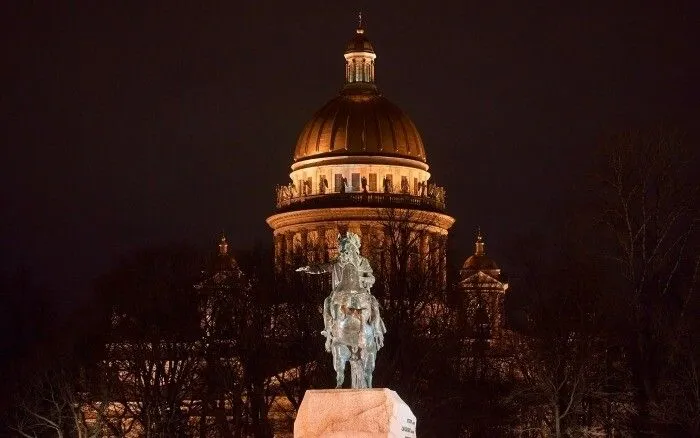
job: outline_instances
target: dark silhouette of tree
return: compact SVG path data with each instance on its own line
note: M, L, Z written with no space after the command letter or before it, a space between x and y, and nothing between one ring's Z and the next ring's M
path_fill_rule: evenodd
M376 222L380 231L372 239L374 252L369 255L377 281L372 289L380 304L382 317L387 327L385 346L378 354L375 376L376 385L395 389L409 405L420 420L418 426L420 436L448 436L457 434L461 426L458 387L458 376L454 360L459 350L455 308L448 303L449 287L454 281L446 278L446 239L430 227L437 220L432 214L424 212L417 213L401 209L387 209L380 212Z
M641 436L651 434L654 429L650 406L657 402L659 387L679 346L678 339L688 318L693 318L688 310L697 288L697 270L700 254L698 243L699 206L698 163L680 133L659 130L644 132L627 132L613 137L603 150L603 160L595 192L598 196L597 212L606 256L612 267L619 275L616 281L609 285L611 292L619 295L617 313L622 325L625 355L632 376L637 414L636 428Z
M102 302L104 339L103 354L93 369L93 400L98 401L106 397L111 405L110 413L104 421L110 430L123 434L130 432L150 437L169 436L186 436L189 412L200 410L201 398L201 383L198 378L202 371L200 347L197 343L199 332L199 316L197 310L197 299L193 286L200 274L202 259L194 249L183 245L173 245L136 252L120 260L116 267L97 281L96 293Z
M570 245L562 244L553 260L539 259L540 263L534 264L519 286L529 290L530 301L528 310L529 324L512 347L517 374L513 391L507 400L517 408L515 430L520 433L527 433L537 436L610 436L625 430L631 404L629 387L624 384L625 375L618 361L614 361L615 345L608 337L609 326L604 311L607 302L601 277L592 259L577 251Z
M32 438L42 436L53 436L61 438L74 436L83 437L93 437L98 436L85 422L80 407L80 396L77 392L75 382L78 378L69 374L69 370L58 367L45 370L27 381L27 385L22 392L14 399L15 407L8 416L8 426L11 431L22 437Z
M97 376L110 382L109 395L125 414L113 419L119 423L114 428L134 427L128 421L135 420L143 436L272 436L272 429L268 414L278 393L276 376L285 359L279 353L279 340L274 329L279 311L267 272L269 261L260 254L244 254L246 274L226 251L206 260L188 248L174 247L157 249L136 254L124 261L100 282L101 290L110 299L108 306L111 335Z

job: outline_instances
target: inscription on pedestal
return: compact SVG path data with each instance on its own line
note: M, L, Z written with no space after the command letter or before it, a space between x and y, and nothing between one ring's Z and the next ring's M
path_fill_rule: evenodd
M404 438L416 438L416 423L413 419L409 418L407 418L402 426L401 430L404 434Z

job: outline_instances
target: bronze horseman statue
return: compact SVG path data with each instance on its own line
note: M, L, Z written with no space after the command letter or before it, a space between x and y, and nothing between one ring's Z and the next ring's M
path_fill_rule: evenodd
M338 235L339 255L335 261L322 265L301 267L296 271L317 274L330 272L332 276L332 292L325 300L323 308L324 328L322 333L326 338L325 349L333 354L333 363L336 374L336 388L342 387L346 363L350 361L351 366L352 388L372 388L372 375L375 365L376 353L383 345L383 338L386 328L380 316L378 301L369 291L375 281L369 261L359 253L361 243L358 235L348 231L345 236Z

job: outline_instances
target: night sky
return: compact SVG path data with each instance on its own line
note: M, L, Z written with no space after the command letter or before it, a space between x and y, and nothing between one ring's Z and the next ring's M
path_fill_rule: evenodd
M548 229L547 221L582 172L591 152L607 135L626 128L668 123L692 128L698 116L700 20L695 2L550 2L407 2L222 2L203 6L196 2L81 2L4 2L0 13L4 66L1 70L2 150L0 156L0 243L4 272L26 266L67 303L85 294L93 278L111 267L118 256L140 248L174 241L213 246L222 228L235 248L272 241L265 219L273 210L275 185L286 182L298 133L312 114L339 91L343 81L343 47L355 30L357 9L363 8L367 33L377 52L377 82L384 94L411 116L422 135L434 181L447 187L449 212L458 220L450 233L468 255L477 224L485 230L489 253L507 269L518 263L502 256L518 237Z

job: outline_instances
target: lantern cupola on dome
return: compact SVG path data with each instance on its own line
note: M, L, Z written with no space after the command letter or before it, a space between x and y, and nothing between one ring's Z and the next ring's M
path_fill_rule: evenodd
M353 37L346 46L344 55L346 62L345 84L361 84L374 85L374 63L376 56L373 46L366 36L362 21L362 15L360 11L358 18L358 26Z

